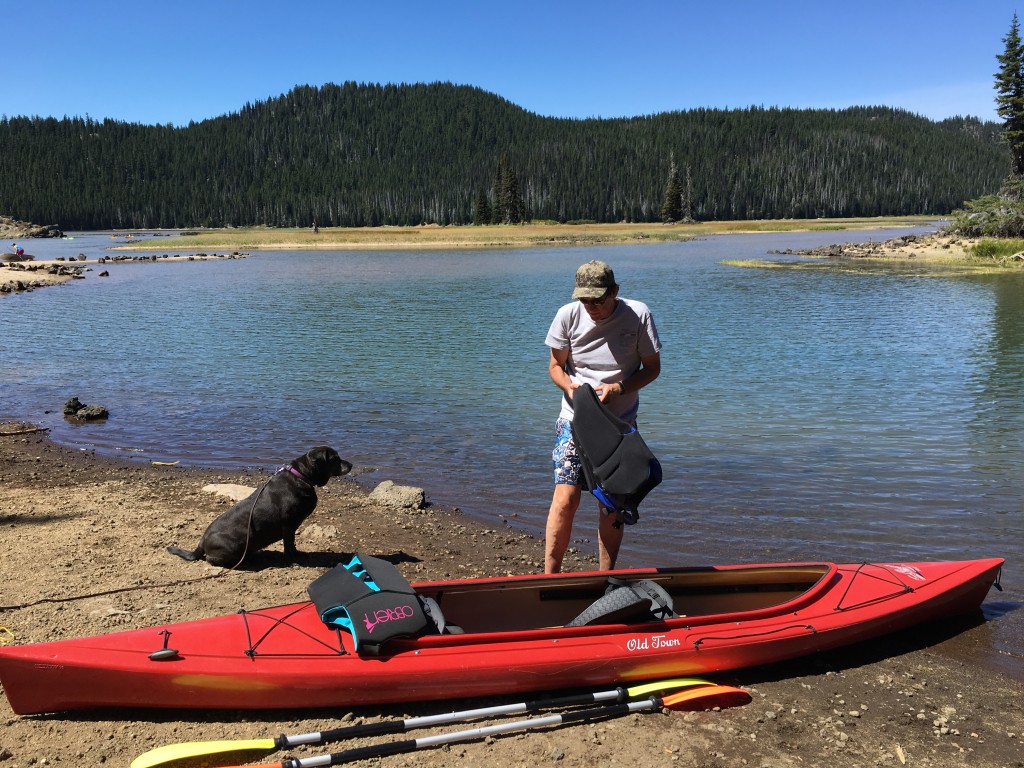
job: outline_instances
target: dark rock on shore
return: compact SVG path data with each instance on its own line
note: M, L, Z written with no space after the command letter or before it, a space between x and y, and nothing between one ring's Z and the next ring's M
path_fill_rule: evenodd
M7 252L0 255L0 262L6 262L11 264L35 260L35 256L25 253L21 253Z
M59 238L64 236L63 232L56 224L44 225L39 225L21 221L9 216L0 216L0 237L20 239L31 238Z
M41 281L11 280L0 284L0 294L19 293L33 290L35 288L45 287L46 284Z
M74 418L79 420L90 421L107 418L110 414L105 407L98 405L86 405L80 402L79 398L76 396L68 400L64 405L63 412L66 417Z
M853 243L838 243L805 250L790 249L769 251L777 255L794 255L833 259L882 258L913 258L938 254L953 256L961 254L968 244L963 238L933 233L929 234L909 234L883 241L873 241Z

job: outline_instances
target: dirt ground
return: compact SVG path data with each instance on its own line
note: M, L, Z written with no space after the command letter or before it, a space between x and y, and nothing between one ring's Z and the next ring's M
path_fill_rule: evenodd
M253 569L234 571L215 579L199 579L219 571L204 563L188 563L164 551L169 543L192 547L205 527L231 501L202 490L209 483L233 483L256 487L266 476L113 461L53 444L43 432L25 432L31 425L2 424L0 432L0 643L25 643L144 627L306 599L306 585L351 551L396 557L409 580L540 571L543 542L509 529L490 530L449 509L397 510L371 504L367 488L350 478L337 479L321 490L318 510L299 531L298 546L310 556L301 566L283 563L279 544L263 554ZM456 760L467 768L558 765L567 768L666 766L704 768L802 766L1024 766L1024 686L1021 675L1003 675L978 663L988 642L988 628L978 615L945 628L911 632L854 649L782 665L711 677L717 682L744 686L754 697L749 705L719 711L638 714L597 724L556 727L363 762L381 766L449 766ZM365 708L357 711L107 712L21 717L0 697L0 767L127 765L141 753L164 744L196 740L264 738L317 731L348 722L407 717L499 703L500 699ZM296 749L294 755L303 757L379 741ZM566 571L596 567L587 552L567 557ZM284 758L279 754L254 760L265 763Z

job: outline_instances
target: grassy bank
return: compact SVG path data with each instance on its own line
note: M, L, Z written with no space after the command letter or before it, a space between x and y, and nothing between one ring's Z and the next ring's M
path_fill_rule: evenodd
M269 228L261 227L206 230L186 233L174 245L193 251L209 250L312 249L347 249L540 247L615 244L643 242L675 242L712 234L793 231L838 231L900 226L920 226L935 221L935 217L914 216L852 219L775 220L681 224L670 225L653 223L579 224L535 223L511 226L448 226L337 228L321 228L316 234L309 228ZM151 250L155 247L166 247L166 241L139 239L118 247L133 250Z

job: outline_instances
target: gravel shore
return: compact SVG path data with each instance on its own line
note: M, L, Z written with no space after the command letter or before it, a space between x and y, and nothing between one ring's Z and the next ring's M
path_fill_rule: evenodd
M0 524L4 533L0 563L0 642L25 643L148 626L304 599L306 585L348 551L399 557L402 572L411 580L529 572L541 569L542 542L510 529L487 529L451 509L398 510L371 503L368 489L351 478L336 479L321 491L318 511L299 531L298 548L312 554L301 566L281 563L279 545L266 552L253 570L232 572L224 578L196 580L217 570L203 563L188 563L165 552L167 544L192 546L208 522L230 502L202 490L207 484L226 483L256 486L265 476L114 461L59 446L28 425L0 424ZM939 627L923 628L838 653L711 678L748 689L753 703L723 711L635 715L598 724L553 728L371 761L380 766L538 766L690 766L697 768L744 766L1024 766L1024 677L1018 659L1001 671L981 662L990 655L990 627L979 614ZM0 767L126 765L139 754L162 744L193 740L259 738L321 730L345 722L400 718L498 702L489 700L365 708L357 711L229 712L112 712L20 718L0 697ZM569 557L566 570L590 569L597 565L587 552ZM299 757L331 751L316 747L297 750Z

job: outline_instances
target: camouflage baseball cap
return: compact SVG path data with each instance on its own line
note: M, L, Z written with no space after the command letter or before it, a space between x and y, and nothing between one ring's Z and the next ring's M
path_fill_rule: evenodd
M615 279L613 271L607 264L599 260L592 260L580 266L577 271L575 279L576 285L572 295L573 299L588 298L600 298L609 290L616 287Z

